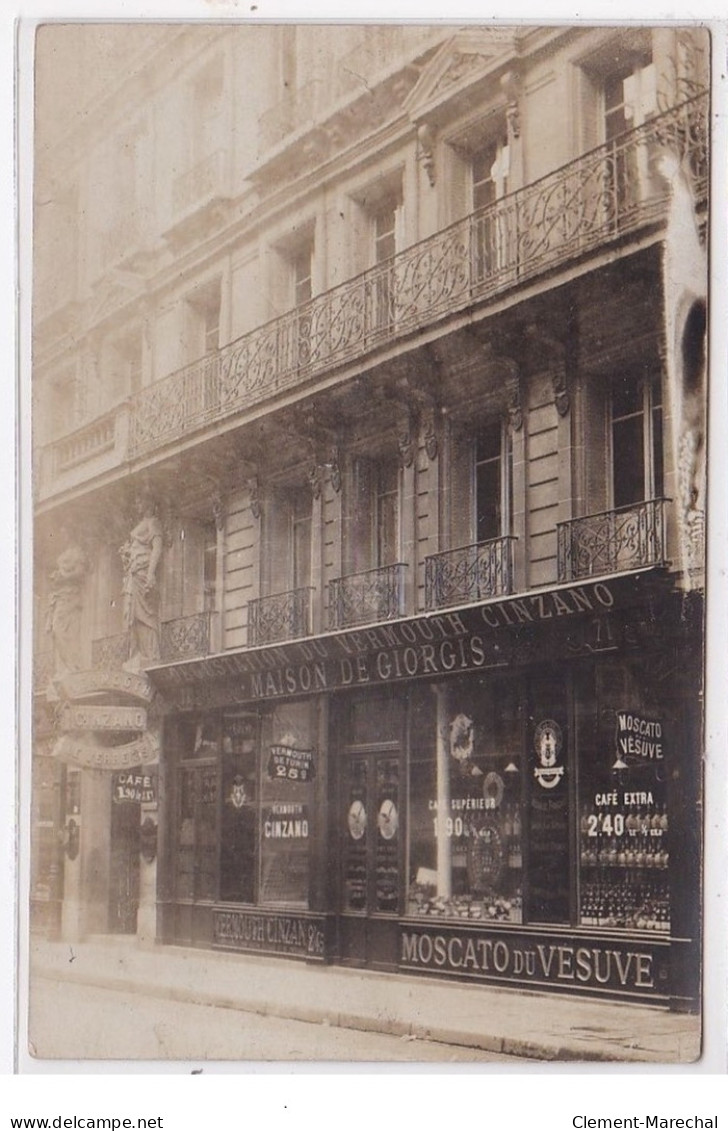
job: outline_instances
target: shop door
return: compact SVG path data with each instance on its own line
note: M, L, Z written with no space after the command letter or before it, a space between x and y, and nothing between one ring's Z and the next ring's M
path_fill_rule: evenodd
M136 802L112 802L111 823L111 845L109 901L109 929L110 933L131 934L136 933L139 895L140 817L140 805Z
M341 877L340 892L340 954L343 962L388 968L396 965L397 919L401 906L403 866L402 853L403 838L400 789L401 771L399 746L393 744L372 750L348 750L344 757L344 771L340 796Z

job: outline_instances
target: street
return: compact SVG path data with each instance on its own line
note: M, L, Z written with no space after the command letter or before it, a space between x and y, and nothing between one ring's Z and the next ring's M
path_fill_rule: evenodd
M32 985L29 1025L31 1052L40 1059L84 1059L93 1048L95 1059L114 1060L251 1061L341 1061L356 1062L525 1063L523 1059L470 1048L254 1014L233 1009L155 998L78 983L72 984L36 976Z

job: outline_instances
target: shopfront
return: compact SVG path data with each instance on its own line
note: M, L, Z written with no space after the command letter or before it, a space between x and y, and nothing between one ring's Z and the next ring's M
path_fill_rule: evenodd
M558 589L445 613L156 669L149 674L169 704L163 743L164 872L160 886L161 940L472 981L610 996L695 1009L699 992L700 602L671 594L656 572Z

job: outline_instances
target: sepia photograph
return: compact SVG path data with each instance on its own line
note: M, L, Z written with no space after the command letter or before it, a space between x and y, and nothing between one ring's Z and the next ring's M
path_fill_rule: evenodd
M705 649L711 35L701 24L305 21L47 21L34 28L32 336L32 736L21 756L30 781L27 1054L38 1065L62 1061L359 1063L697 1065L703 1052Z

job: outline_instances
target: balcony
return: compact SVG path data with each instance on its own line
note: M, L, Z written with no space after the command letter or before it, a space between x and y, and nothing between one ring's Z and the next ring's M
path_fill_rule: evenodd
M211 654L211 625L212 613L202 612L185 617L169 619L161 624L160 645L160 661L170 663L202 657ZM120 634L97 639L92 642L92 668L103 670L118 670L130 659L130 639L128 631Z
M331 629L339 629L394 619L404 614L404 581L406 565L401 562L332 580L329 584L329 625Z
M513 543L517 540L511 535L429 556L425 560L425 599L427 611L436 609L471 603L493 597L503 596L513 592Z
M135 399L130 455L141 456L189 435L202 426L263 403L301 383L391 344L423 327L432 328L436 323L652 225L665 222L670 197L668 185L653 169L653 157L668 148L676 154L689 175L698 205L705 202L707 191L707 95L700 95L454 224L370 270L249 333L218 351L219 372L214 382L184 369L142 390ZM207 383L204 396L195 382Z
M129 411L128 401L42 448L37 465L37 487L39 498L43 499L117 467L128 457Z
M116 415L112 413L95 420L55 444L55 468L58 473L66 471L85 461L95 458L114 447L116 428Z
M164 662L176 662L206 656L211 652L211 612L201 612L189 616L164 621L161 626L160 659Z
M311 587L302 587L287 592L263 597L250 601L248 607L248 627L249 645L254 646L270 644L294 639L309 635L311 631Z
M665 564L666 560L665 539L665 499L657 499L560 523L557 527L558 549L558 581L572 581Z

